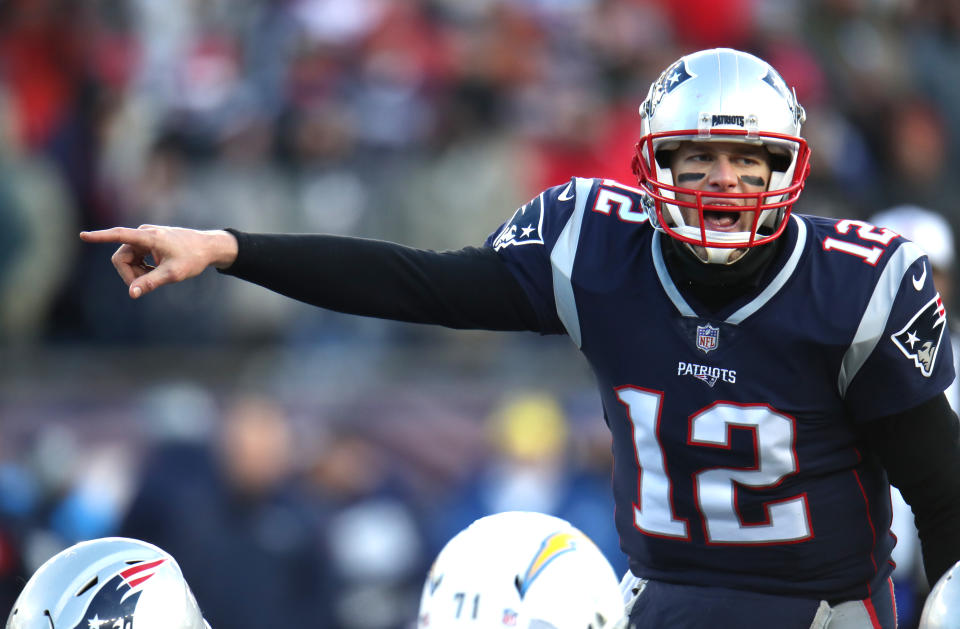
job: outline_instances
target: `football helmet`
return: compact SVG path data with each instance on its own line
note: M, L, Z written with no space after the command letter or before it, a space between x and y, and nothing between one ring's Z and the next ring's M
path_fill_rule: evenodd
M938 580L926 598L921 614L918 629L960 629L960 562L957 562L945 573Z
M890 229L918 245L923 249L934 269L948 271L953 267L955 256L954 240L951 225L944 215L934 210L911 204L905 204L892 207L873 215L867 221L877 226Z
M6 629L211 629L205 621L177 563L171 555L152 545L135 539L110 537L81 542L62 551L45 562L28 581L15 603L7 620Z
M646 193L644 202L653 227L690 246L706 248L706 262L728 264L733 250L767 244L782 234L792 206L800 194L809 171L809 147L799 133L806 115L795 94L771 65L753 55L732 49L718 48L694 53L681 58L668 67L652 85L640 108L641 137L635 148L633 166L640 188ZM706 192L678 186L670 169L669 153L683 141L736 141L765 146L771 155L771 176L766 190L758 192ZM703 211L731 212L757 210L750 231L724 232L704 228ZM747 200L744 206L714 205L704 203L704 198L715 199ZM680 208L695 208L700 219L697 225L687 224ZM677 193L693 196L693 201L678 200Z
M624 609L618 581L609 562L591 540L565 520L534 512L505 512L479 519L451 539L437 556L424 584L418 618L417 629L493 629L509 627L519 629L609 629L625 626Z

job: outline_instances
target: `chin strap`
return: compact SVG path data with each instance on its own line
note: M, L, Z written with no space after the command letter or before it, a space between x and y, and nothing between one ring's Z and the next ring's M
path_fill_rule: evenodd
M706 264L715 264L727 266L741 261L749 250L746 249L707 247L699 247L699 251L697 247L689 243L684 243L697 259ZM730 260L731 255L738 251L743 251L742 255L733 260ZM700 251L705 251L706 259L698 252Z

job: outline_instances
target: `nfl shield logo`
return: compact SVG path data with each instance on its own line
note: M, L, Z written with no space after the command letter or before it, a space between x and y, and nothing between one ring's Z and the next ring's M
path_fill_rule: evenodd
M719 328L708 324L697 327L697 347L705 353L708 353L717 348L719 336Z

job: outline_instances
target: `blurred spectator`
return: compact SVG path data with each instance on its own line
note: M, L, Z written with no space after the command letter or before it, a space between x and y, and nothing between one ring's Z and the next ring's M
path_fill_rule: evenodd
M76 221L75 210L61 176L51 163L41 155L27 150L17 126L17 119L9 93L0 88L0 344L28 345L38 343L45 333L54 301L65 282L64 270L72 264L78 249L75 242Z
M960 83L954 77L957 57L960 53L960 6L955 2L943 2L939 0L919 0L904 4L903 28L906 43L907 61L913 74L917 93L935 103L944 118L949 134L947 139L949 147L950 172L955 172L960 159ZM955 209L951 207L944 210L955 214Z
M13 525L9 523L5 517L0 516L0 609L7 610L11 609L25 582L29 575L22 559L16 536L13 530Z
M412 498L399 481L387 453L364 433L365 427L352 425L365 419L357 417L333 428L326 443L316 455L310 474L321 514L333 589L335 626L354 629L405 629L416 615L418 596L430 559L424 539L423 525L413 507Z
M487 420L487 443L473 469L465 470L463 482L451 489L446 500L439 501L434 534L438 542L447 539L476 518L495 513L518 510L545 513L566 519L588 534L598 545L619 574L626 572L626 561L619 549L619 542L610 520L613 508L610 480L610 447L609 432L602 440L596 432L585 430L575 435L576 449L571 446L572 426L565 410L554 396L545 392L525 391L504 398L492 411Z
M75 427L65 422L58 424L49 424L32 436L26 459L27 470L30 474L28 482L20 487L26 521L30 524L22 539L25 560L29 570L33 571L48 558L65 547L91 536L104 536L115 528L121 511L126 502L128 462L124 454L116 449L116 444L86 441Z
M216 438L216 449L163 450L143 472L140 491L118 533L158 544L180 557L184 575L191 583L211 625L241 629L274 626L331 626L327 559L323 555L309 501L293 477L295 437L283 406L269 397L243 395L230 400Z
M34 504L36 488L32 478L21 462L14 457L9 443L0 432L0 609L5 610L12 608L16 598L29 576L29 572L23 557L23 540L27 532L28 515Z
M920 97L905 97L896 101L888 116L889 132L884 154L887 160L888 176L884 177L886 197L888 203L896 204L907 203L940 208L956 208L960 198L960 187L951 164L949 140L950 132L940 111L932 102ZM954 212L953 220L960 218L960 213ZM922 245L926 240L921 239L917 242Z
M754 24L754 6L757 0L734 0L723 3L722 9L709 0L697 0L681 3L659 0L670 17L676 41L684 51L690 51L721 46L743 49L747 48Z

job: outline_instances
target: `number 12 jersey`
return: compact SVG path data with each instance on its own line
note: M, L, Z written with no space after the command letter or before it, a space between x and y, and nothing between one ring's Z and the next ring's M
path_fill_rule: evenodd
M886 473L864 443L871 421L918 406L943 391L955 377L944 309L922 250L891 231L861 222L792 214L779 251L758 288L714 312L705 309L667 267L660 244L666 236L650 227L637 190L609 180L575 178L565 185L546 190L520 209L487 240L524 288L546 333L565 333L577 344L596 374L607 424L613 434L615 517L621 545L636 576L680 583L719 586L831 600L865 598L891 574L890 498Z

